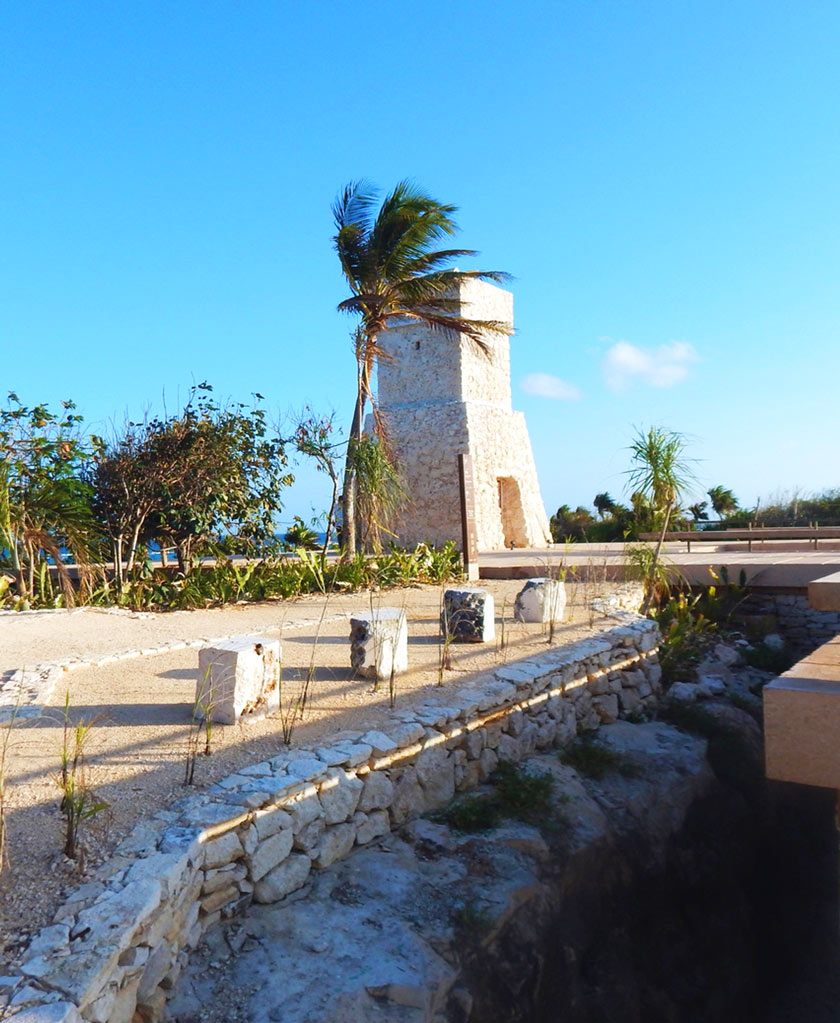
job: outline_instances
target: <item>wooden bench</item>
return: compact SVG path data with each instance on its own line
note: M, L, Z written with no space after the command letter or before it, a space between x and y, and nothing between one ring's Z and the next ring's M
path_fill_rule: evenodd
M746 540L750 552L753 541L778 540L809 540L816 550L819 539L840 539L840 526L801 526L799 527L780 527L732 528L715 530L709 529L701 529L689 531L670 531L665 534L665 541L686 541L689 554L692 542L717 542ZM639 538L643 540L658 540L659 533L640 533Z

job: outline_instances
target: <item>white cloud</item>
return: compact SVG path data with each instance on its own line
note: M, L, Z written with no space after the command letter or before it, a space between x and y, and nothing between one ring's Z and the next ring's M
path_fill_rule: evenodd
M582 392L575 386L555 376L545 373L533 373L525 376L520 382L520 386L523 391L531 395L563 401L580 401L583 396Z
M618 340L606 353L602 366L607 386L616 393L627 391L637 382L650 387L663 388L672 387L687 377L690 364L698 360L698 356L693 346L686 341L672 341L654 348L643 348Z

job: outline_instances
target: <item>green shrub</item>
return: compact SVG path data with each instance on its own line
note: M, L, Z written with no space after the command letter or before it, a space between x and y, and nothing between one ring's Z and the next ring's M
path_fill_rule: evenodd
M625 777L638 777L641 773L641 767L628 755L611 749L593 737L580 737L558 754L560 760L585 776L595 780L602 779L615 771Z
M455 802L443 810L433 814L433 818L457 830L467 832L490 830L505 818L511 818L540 826L550 824L555 817L551 801L554 779L550 774L531 774L511 762L501 761L490 779L493 791Z
M676 597L671 599L660 609L654 612L654 617L659 624L663 637L659 650L659 658L662 671L663 681L667 684L675 680L676 675L686 664L697 663L702 658L704 647L704 637L716 627L698 608L699 596L690 598L681 591Z
M796 659L788 647L777 648L760 644L753 647L748 647L743 650L742 654L746 663L753 667L776 675L780 675L792 667Z

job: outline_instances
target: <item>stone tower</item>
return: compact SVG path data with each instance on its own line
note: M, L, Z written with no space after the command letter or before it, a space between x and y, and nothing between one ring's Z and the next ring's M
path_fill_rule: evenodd
M408 500L396 529L400 545L411 546L423 541L438 545L450 539L462 540L458 455L471 455L478 550L496 550L508 547L545 546L549 541L549 527L540 492L524 415L511 409L510 348L508 335L487 333L487 353L467 338L414 323L389 328L380 338L382 354L378 364L378 401L387 437L400 468ZM513 332L513 294L487 283L471 279L460 286L457 296L461 317L507 323Z

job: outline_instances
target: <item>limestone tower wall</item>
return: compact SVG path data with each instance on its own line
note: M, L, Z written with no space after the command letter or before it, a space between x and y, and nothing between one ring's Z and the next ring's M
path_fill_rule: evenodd
M508 333L486 332L483 346L457 334L410 323L391 328L380 339L382 354L378 368L378 402L391 448L399 464L408 500L396 529L401 544L412 545L423 541L439 544L451 538L461 542L461 517L458 454L471 455L475 498L474 512L479 550L492 550L510 546L545 546L550 536L524 416L511 408L509 333L513 333L513 297L509 292L484 282L468 281L458 291L460 316L508 324Z

